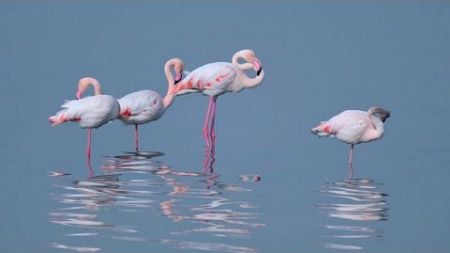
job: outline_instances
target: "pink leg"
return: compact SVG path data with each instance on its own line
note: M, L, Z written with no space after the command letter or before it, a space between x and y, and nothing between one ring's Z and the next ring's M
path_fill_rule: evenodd
M215 126L215 121L216 107L216 103L217 97L213 97L213 101L211 115L212 115L211 124L210 134L211 140L211 152L212 156L215 156L215 143L216 139Z
M207 110L205 117L205 119L203 129L203 134L206 140L207 139L208 139L209 126L211 113L212 105L213 101L213 97L210 97Z
M210 97L207 111L206 115L203 129L203 133L206 143L205 157L204 164L204 171L211 174L213 169L212 166L215 160L214 154L215 150L215 142L214 121L215 109L216 101L216 97Z
M89 177L92 177L93 175L93 171L91 165L91 141L92 129L90 128L88 128L87 149L86 148L87 161L86 159L89 172Z
M352 167L353 153L354 146L352 143L350 147L349 158L348 162L349 166L349 179L352 179L353 177L353 165Z
M88 159L90 160L91 154L91 141L92 129L90 128L88 128L87 146L86 153Z
M87 166L89 173L89 178L93 177L94 175L93 168L92 170L91 161L89 157L87 160Z
M139 151L139 135L138 128L138 124L135 124L135 149L137 154Z

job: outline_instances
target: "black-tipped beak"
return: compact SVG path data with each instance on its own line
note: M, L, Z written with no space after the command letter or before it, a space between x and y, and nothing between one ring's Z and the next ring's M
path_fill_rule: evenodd
M257 72L256 75L259 76L262 71L262 67L260 67Z
M175 78L174 81L174 85L175 85L181 81L182 79L183 75L180 71L180 73L177 73Z

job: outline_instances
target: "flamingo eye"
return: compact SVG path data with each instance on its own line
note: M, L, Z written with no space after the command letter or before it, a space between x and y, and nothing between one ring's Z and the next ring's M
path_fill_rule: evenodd
M157 100L156 99L152 101L151 104L153 106L157 104Z

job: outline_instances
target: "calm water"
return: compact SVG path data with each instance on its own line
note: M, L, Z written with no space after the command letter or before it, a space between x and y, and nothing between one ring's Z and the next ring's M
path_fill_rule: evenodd
M442 1L423 3L416 1L306 1L295 3L248 1L244 3L187 1L135 2L75 1L62 3L51 1L0 2L0 73L2 77L1 99L3 122L0 126L1 202L0 250L7 252L273 252L280 249L288 252L450 252L450 210L450 133L447 129L450 124L450 5ZM253 48L264 65L266 78L262 86L236 94L226 94L218 99L216 127L217 139L214 160L207 155L201 131L208 98L198 94L179 97L161 120L141 127L142 154L133 154L133 129L114 121L93 132L92 178L84 156L86 132L73 123L51 128L47 120L63 101L75 97L77 79L90 74L99 79L106 93L118 97L140 89L152 89L165 95L164 61L175 56L183 59L188 70L212 61L229 61L234 52L244 48ZM319 139L308 132L314 125L345 109L367 109L375 104L391 110L384 139L355 147L355 179L347 180L348 146L334 139ZM210 163L213 173L203 171L205 159ZM69 173L54 177L53 171Z

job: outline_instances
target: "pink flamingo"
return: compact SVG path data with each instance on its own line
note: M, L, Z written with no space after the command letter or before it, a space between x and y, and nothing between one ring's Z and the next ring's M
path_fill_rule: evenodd
M216 102L217 97L227 92L239 92L245 88L254 88L261 84L264 78L264 73L261 62L252 50L247 49L236 52L232 58L232 62L217 62L204 65L194 70L172 89L171 94L180 95L195 92L199 92L210 97L203 128L203 132L210 152L214 155L215 131L214 127L215 123ZM256 72L256 76L253 78L248 77L245 71L253 68ZM238 63L239 59L245 60L245 63Z
M165 63L164 70L168 83L168 90L167 94L163 99L157 92L150 90L142 90L131 93L119 99L118 100L121 109L120 114L120 119L126 124L134 124L135 128L135 146L136 152L139 152L139 144L138 125L157 120L163 115L165 111L173 102L175 95L170 93L170 91L182 78L183 65L184 65L182 60L177 58L172 58ZM174 79L171 69L172 67L175 72L176 76Z
M90 165L91 147L91 132L92 128L97 128L112 120L116 119L119 115L120 107L115 98L109 95L102 95L102 92L100 84L97 80L91 77L84 77L79 80L78 85L78 89L76 95L77 100L71 100L67 101L60 107L64 108L54 115L49 117L49 121L55 126L68 121L74 121L78 122L81 128L88 128L88 137L86 153L89 166ZM83 98L81 98L83 94L87 89L90 84L94 87L95 95Z
M352 162L354 145L361 143L370 142L383 137L384 131L384 122L390 117L390 113L388 110L378 107L371 107L367 112L358 110L346 110L326 121L321 122L320 124L311 130L312 133L318 135L319 137L326 136L335 137L345 143L350 144L349 161L348 159L350 179L353 177L353 171Z

